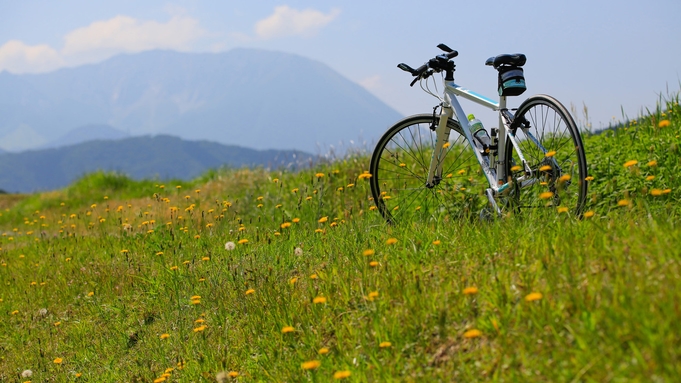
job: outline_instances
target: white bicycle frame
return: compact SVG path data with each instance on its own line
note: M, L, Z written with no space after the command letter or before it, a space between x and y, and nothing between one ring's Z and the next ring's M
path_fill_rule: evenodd
M494 198L497 194L502 192L512 185L513 181L507 179L506 166L504 162L506 146L506 140L510 140L524 169L524 175L516 180L522 188L536 182L532 177L532 171L526 161L513 134L509 130L515 116L506 108L506 97L501 95L499 103L460 86L451 81L444 81L445 88L440 118L436 131L436 145L431 161L426 186L431 187L435 185L435 180L442 179L442 163L447 150L445 145L448 141L450 131L447 127L447 121L450 117L458 120L464 135L475 155L488 181L490 187L486 191L487 198L498 214L501 212ZM490 166L483 158L474 141L468 120L456 96L460 96L499 113L497 155L489 154ZM540 145L539 141L530 134L529 129L524 128L524 132L545 154L547 150Z

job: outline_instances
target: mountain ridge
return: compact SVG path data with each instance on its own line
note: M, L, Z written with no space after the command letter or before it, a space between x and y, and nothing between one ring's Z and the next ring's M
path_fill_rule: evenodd
M63 147L24 151L19 153L0 153L0 189L9 192L19 192L24 193L57 189L67 186L71 182L87 173L98 171L112 171L122 173L135 179L153 178L160 179L193 179L209 169L226 166L235 168L261 166L269 168L284 168L295 170L308 165L315 160L315 156L306 152L291 150L257 150L231 145L225 145L204 140L190 141L167 135L131 137L117 140L95 140Z
M359 85L345 78L323 63L288 53L239 48L224 53L182 53L170 51L150 51L116 56L100 63L60 69L50 73L14 75L6 72L0 74L0 146L5 150L27 149L51 142L75 128L91 124L105 124L131 135L168 134L191 140L205 140L260 149L295 149L314 151L317 147L364 139L376 139L400 115Z

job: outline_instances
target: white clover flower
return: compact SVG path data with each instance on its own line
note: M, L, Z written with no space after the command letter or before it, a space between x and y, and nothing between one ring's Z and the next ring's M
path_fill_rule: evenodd
M231 241L230 241L225 244L225 249L229 251L234 250L236 247L235 243Z

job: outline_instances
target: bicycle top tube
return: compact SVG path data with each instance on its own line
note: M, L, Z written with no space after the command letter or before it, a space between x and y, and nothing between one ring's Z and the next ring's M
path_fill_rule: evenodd
M453 94L462 97L493 110L499 110L499 103L491 99L477 93L473 91L456 84L452 81L445 81L445 92L451 93L450 96L451 98Z

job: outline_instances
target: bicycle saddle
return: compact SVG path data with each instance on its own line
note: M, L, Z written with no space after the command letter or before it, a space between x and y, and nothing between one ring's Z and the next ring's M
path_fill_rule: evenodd
M518 53L514 54L503 54L488 58L484 64L496 68L503 65L517 66L518 67L523 66L526 62L526 56L523 54Z

